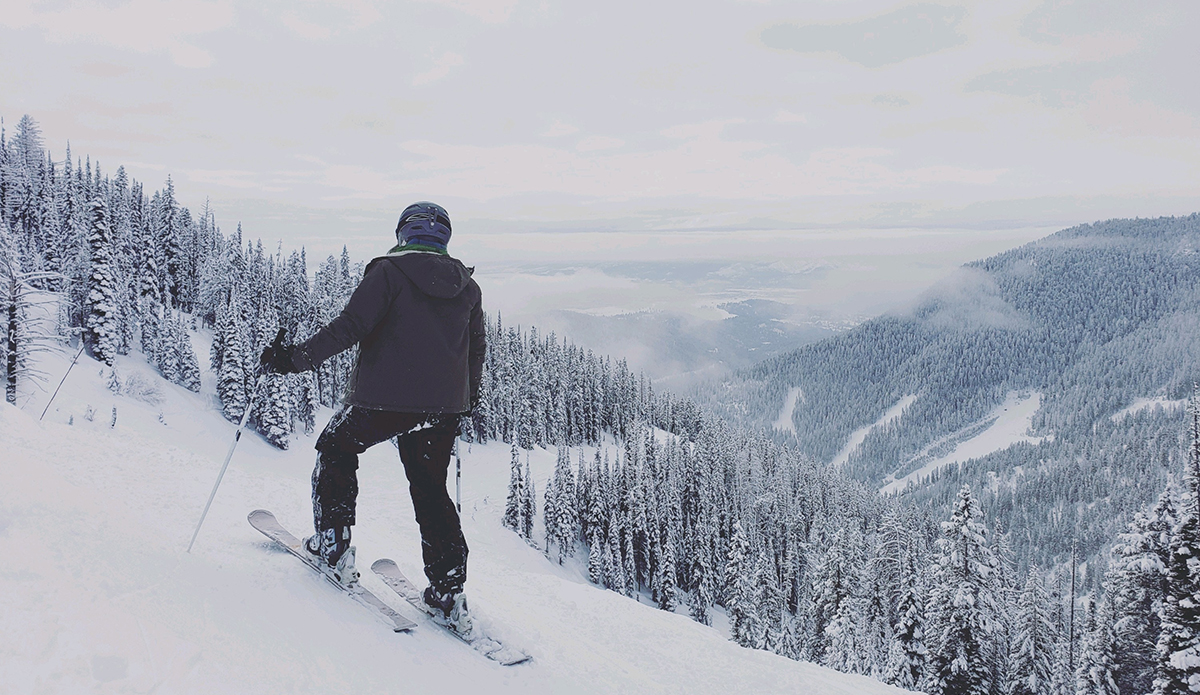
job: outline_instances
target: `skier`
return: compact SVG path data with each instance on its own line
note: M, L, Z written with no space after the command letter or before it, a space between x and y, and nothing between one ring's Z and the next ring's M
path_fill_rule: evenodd
M356 503L358 455L377 443L396 438L421 535L425 573L430 583L422 596L433 614L461 632L470 632L471 623L463 590L468 550L456 509L446 490L448 465L461 418L476 406L485 352L485 339L480 287L471 277L473 270L447 254L452 225L444 207L420 201L404 209L396 229L397 246L368 264L363 278L340 315L302 344L264 350L260 359L269 372L283 374L312 370L325 360L357 344L360 350L341 406L316 441L318 455L311 482L315 533L305 541L305 549L322 560L342 584L354 585L360 576L354 565L355 549L350 543Z

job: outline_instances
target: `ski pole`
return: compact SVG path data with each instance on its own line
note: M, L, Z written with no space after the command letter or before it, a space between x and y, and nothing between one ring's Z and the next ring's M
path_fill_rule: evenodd
M42 413L39 417L39 422L43 419L48 410L48 409L61 388L70 372L85 348L85 344L81 337L81 345L78 352L75 355L62 379L47 403Z
M254 388L248 401L219 473L187 549L188 554L192 548L217 492L248 419L258 392L267 375L260 364ZM285 330L280 328L272 345L273 350L281 347L285 334Z
M461 515L461 459L459 455L459 445L457 437L454 443L454 453L456 465L456 509Z

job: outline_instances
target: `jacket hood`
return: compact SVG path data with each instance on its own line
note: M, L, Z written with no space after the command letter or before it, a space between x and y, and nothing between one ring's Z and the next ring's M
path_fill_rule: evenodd
M429 296L444 299L450 299L460 294L470 282L472 270L467 268L456 258L434 253L411 251L404 251L375 259L372 264L382 261L391 262L404 273L420 291Z

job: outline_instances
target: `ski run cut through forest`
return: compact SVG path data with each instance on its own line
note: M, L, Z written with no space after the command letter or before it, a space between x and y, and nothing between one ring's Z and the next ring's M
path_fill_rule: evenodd
M1184 693L1200 678L1200 474L1200 414L1195 394L1186 410L1153 393L1105 420L1112 428L1175 412L1171 473L1155 502L1125 519L1095 556L1039 566L1020 538L988 521L971 484L938 498L884 495L861 474L873 443L927 405L915 390L870 394L885 407L832 428L851 437L819 444L840 466L806 452L795 420L825 396L806 385L773 384L776 432L719 416L693 399L661 391L623 362L490 316L481 402L461 428L463 526L472 551L467 587L477 621L498 639L530 653L532 661L505 669L428 625L399 635L247 525L247 512L270 508L286 528L308 529L313 442L345 391L354 354L338 355L313 372L255 379L257 356L280 328L299 342L337 315L363 272L345 251L310 268L303 249L269 252L258 242L219 229L212 209L195 214L178 204L171 180L150 195L120 167L109 177L89 160L54 160L28 116L0 140L0 274L5 402L0 408L0 537L11 560L0 573L0 685L16 692L495 692L884 693L900 688L940 694ZM410 577L421 577L419 539L396 450L384 443L363 455L356 543L360 568L388 556ZM1005 446L1029 445L1029 420L1042 403L1040 392L992 390L1003 402L955 424L949 448L925 448L924 469L893 470L897 485ZM193 553L183 551L235 425L249 407L252 436L244 437ZM402 614L412 609L369 572L361 581ZM1198 220L1169 221L1184 230L1192 258ZM51 403L57 379L74 368Z

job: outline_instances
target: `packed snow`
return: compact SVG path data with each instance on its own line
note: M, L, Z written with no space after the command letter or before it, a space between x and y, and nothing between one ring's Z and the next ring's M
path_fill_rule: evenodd
M884 413L878 420L871 424L858 429L851 433L846 443L834 458L831 465L837 467L846 463L850 456L865 440L873 429L884 426L902 416L904 412L916 399L917 395L908 395L901 399Z
M463 446L463 521L471 552L467 590L479 620L498 636L532 653L533 663L507 668L492 663L426 623L411 634L397 634L247 525L247 512L268 507L298 536L311 524L309 479L315 435L294 437L289 451L277 451L256 435L244 436L191 555L184 551L235 428L216 412L210 374L200 395L165 382L135 358L118 358L122 396L106 389L107 370L85 355L72 373L43 422L36 421L49 393L34 393L12 405L0 404L0 535L9 561L0 570L0 683L4 692L469 693L872 693L901 692L875 681L739 647L720 630L589 585L579 562L559 566L500 525L510 464L508 445ZM392 446L378 445L362 457L356 542L360 569L381 557L392 557L413 579L421 580L419 541L402 469ZM554 465L555 452L536 449L528 455L541 491ZM421 619L368 571L361 581L405 615ZM70 356L56 355L41 366L57 378Z
M803 402L804 396L802 388L798 387L793 387L789 389L783 406L777 419L773 424L773 428L780 431L789 431L795 435L796 430L793 418L796 406L798 402Z
M1007 394L1006 399L981 421L991 423L984 431L957 444L950 452L932 459L917 469L884 485L880 491L886 494L900 492L912 482L917 482L940 468L978 458L1021 442L1038 443L1044 438L1028 435L1034 414L1040 409L1042 395L1038 392L1027 393L1013 391Z

